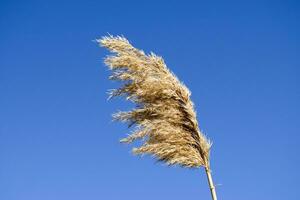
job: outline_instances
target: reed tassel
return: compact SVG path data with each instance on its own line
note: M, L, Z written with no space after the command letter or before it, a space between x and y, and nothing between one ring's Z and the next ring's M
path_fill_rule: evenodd
M125 112L119 112L113 115L113 119L129 123L129 126L134 126L135 130L128 137L121 140L121 142L129 143L142 138L144 142L141 146L132 149L134 154L150 154L169 165L178 165L189 168L195 168L204 167L206 171L208 181L213 200L217 200L215 189L212 179L209 163L209 156L211 144L204 134L200 131L193 104L190 98L191 93L185 85L179 81L177 77L168 69L163 59L153 53L147 54L131 45L128 40L123 37L106 36L96 41L101 45L109 50L114 54L105 58L105 64L113 71L109 79L120 81L124 84L118 89L111 90L110 94L110 98L117 96L125 96L127 100L134 102L137 106L133 110Z

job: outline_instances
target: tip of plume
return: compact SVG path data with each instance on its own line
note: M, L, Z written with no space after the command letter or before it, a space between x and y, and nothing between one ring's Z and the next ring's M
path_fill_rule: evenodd
M116 36L109 34L107 36L103 36L100 38L93 40L98 43L102 46L106 46L104 45L106 44L113 41L117 41L128 42L128 40L123 36L116 35Z

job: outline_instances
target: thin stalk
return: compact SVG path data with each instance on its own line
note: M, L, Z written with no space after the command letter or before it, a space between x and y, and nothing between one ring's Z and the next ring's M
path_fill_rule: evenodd
M205 169L208 181L208 183L209 185L212 198L212 200L217 200L217 197L214 183L213 183L210 167L208 166L206 166Z

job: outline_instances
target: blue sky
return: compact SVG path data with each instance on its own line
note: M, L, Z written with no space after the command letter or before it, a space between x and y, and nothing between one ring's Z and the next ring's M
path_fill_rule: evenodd
M98 47L93 40L107 34L124 35L136 46L148 52L152 51L164 57L168 66L191 90L201 128L213 142L211 157L213 173L219 199L228 200L267 200L297 199L300 176L299 117L300 85L300 4L296 1L182 1L171 2L151 1L22 1L5 1L0 2L0 153L0 200L71 200L166 199L210 199L204 169L192 170L175 167L168 167L148 157L139 158L130 154L130 146L119 144L118 140L128 133L125 125L111 122L111 112L128 109L131 105L121 100L107 101L106 91L116 86L107 79L109 72L102 62L107 51Z

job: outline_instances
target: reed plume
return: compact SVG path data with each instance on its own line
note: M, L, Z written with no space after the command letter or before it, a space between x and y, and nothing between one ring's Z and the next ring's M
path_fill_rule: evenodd
M130 143L138 139L143 139L144 143L139 147L133 149L134 154L147 154L154 155L159 161L163 161L169 165L178 165L190 168L197 168L203 166L206 170L213 200L217 199L210 172L209 157L211 143L200 130L198 124L193 104L190 98L191 93L185 85L179 81L177 77L168 69L163 59L153 53L148 55L132 46L126 38L120 37L107 36L97 40L101 46L105 47L114 54L105 58L105 64L113 71L109 79L120 81L124 84L119 88L110 91L110 98L117 96L125 96L127 100L134 102L137 106L133 110L125 112L119 112L113 115L114 119L124 122L128 122L130 126L135 126L135 130L128 137L121 140L121 142Z

